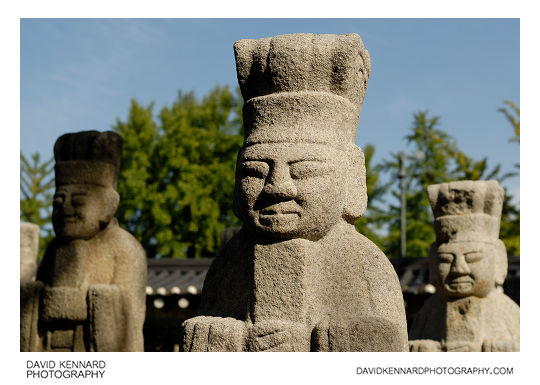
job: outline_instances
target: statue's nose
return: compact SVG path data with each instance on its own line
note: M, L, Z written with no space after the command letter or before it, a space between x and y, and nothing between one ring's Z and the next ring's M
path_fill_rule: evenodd
M263 190L264 193L281 199L291 199L296 197L297 193L297 189L290 175L290 172L287 165L281 167L276 167L272 169L268 177Z
M466 261L464 255L460 253L456 254L456 255L452 264L451 271L458 274L468 274L470 273L470 269L467 262Z

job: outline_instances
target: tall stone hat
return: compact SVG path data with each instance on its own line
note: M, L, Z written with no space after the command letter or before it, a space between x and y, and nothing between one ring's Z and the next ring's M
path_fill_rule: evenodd
M453 241L493 241L499 239L499 234L501 215L504 196L504 190L496 180L487 181L459 181L428 186L427 190L429 199L434 213L437 243Z
M110 131L103 132L93 131L84 131L82 132L65 134L58 138L54 146L55 166L55 181L57 187L62 185L71 184L92 184L116 189L122 151L123 141L122 136Z
M312 142L340 146L346 143L354 143L360 112L366 89L370 71L370 57L359 36L355 34L341 35L291 34L269 38L238 40L234 46L238 80L245 103L243 109L245 128L245 145L263 142Z

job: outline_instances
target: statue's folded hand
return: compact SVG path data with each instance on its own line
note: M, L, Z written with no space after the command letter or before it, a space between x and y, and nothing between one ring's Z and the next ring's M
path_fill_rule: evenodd
M520 351L520 344L519 340L484 340L482 344L482 352L505 352Z
M447 352L480 352L480 347L478 343L473 341L474 342L468 341L462 341L456 340L458 341L447 341L443 346L443 350Z
M409 352L441 352L441 344L439 341L426 339L419 340L409 340Z
M229 317L198 316L187 320L182 325L182 351L205 352L218 351L243 351L244 349L247 331L245 322Z
M42 316L45 321L59 320L82 321L87 320L87 291L83 289L63 286L56 287L46 286L43 290L41 309L42 307Z
M320 323L313 331L313 343L312 350L319 351L364 351L368 352L383 351L408 351L406 331L398 323L391 319L375 316L366 316L352 319L335 319Z
M248 339L248 351L270 351L281 352L306 351L310 351L310 331L304 324L287 321L270 320L254 323L249 330Z

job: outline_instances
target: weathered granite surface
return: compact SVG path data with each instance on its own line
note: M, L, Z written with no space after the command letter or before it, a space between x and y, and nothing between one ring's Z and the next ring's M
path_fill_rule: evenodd
M20 280L21 284L34 280L35 278L37 267L37 258L39 246L39 235L40 229L38 225L29 222L20 223Z
M239 84L245 101L243 112L245 131L244 144L238 156L234 202L235 213L243 220L243 227L225 246L210 268L204 284L200 315L183 323L183 351L407 351L407 337L404 304L397 276L386 256L370 241L354 229L353 222L364 213L367 203L364 154L355 144L359 115L370 71L370 58L358 35L329 35L295 34L255 40L240 40L234 44Z
M428 194L435 217L436 242L432 245L430 253L430 276L438 291L425 304L416 317L411 328L409 345L411 351L519 351L520 329L520 307L503 293L502 287L507 271L507 258L505 245L499 238L499 231L504 192L496 180L486 181L460 181L428 186Z
M36 281L21 286L21 351L143 351L142 329L145 313L146 260L144 251L134 237L119 227L114 217L120 198L116 188L123 141L120 136L112 132L87 131L60 136L55 145L55 176L56 188L53 204L53 225L56 236L48 246L37 274Z

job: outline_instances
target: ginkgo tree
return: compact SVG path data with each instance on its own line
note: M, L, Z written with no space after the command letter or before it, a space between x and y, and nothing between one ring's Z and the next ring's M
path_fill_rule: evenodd
M142 106L133 99L126 121L117 120L114 130L124 137L123 154L118 186L121 200L117 215L119 222L141 242L149 257L191 258L212 257L220 250L219 235L223 228L240 224L232 211L232 197L236 156L242 143L241 102L240 96L223 87L216 87L200 100L196 98L193 92L186 93L179 91L177 100L170 106L166 106L154 117L153 104Z

